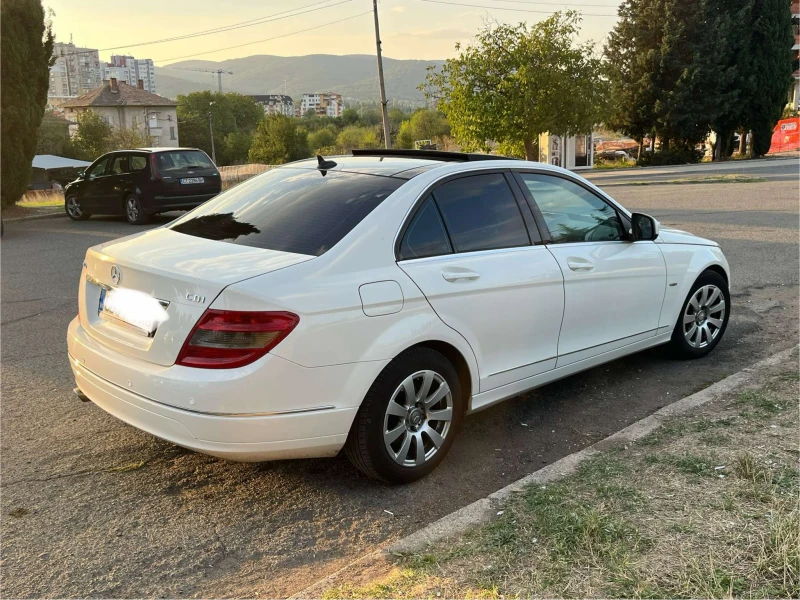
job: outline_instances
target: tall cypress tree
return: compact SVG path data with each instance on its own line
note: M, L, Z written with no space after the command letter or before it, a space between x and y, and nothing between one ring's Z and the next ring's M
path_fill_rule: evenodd
M0 173L1 178L0 199L2 206L9 206L16 202L26 190L29 181L37 143L37 135L46 104L49 79L49 68L52 63L53 36L49 25L45 23L45 15L40 0L3 0L0 6L0 66L2 70L2 123L0 137L0 145L2 149Z
M788 0L755 0L752 13L749 53L752 58L752 68L751 72L753 92L750 96L743 124L752 130L751 155L760 156L769 152L773 130L783 111L792 77L792 56L791 49L794 39Z

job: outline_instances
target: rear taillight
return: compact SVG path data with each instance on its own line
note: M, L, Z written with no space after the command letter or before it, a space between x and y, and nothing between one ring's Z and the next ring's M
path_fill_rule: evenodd
M150 156L151 178L155 181L161 181L161 176L157 164L157 154L151 154Z
M273 348L289 334L299 322L299 316L289 312L269 312L227 311L207 309L187 339L177 359L176 364L195 368L236 368L252 363Z

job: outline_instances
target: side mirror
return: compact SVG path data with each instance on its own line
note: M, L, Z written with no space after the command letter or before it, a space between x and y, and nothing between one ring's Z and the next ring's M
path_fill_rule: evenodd
M82 179L84 178L86 173L85 170L82 170L77 173L77 177L80 179Z
M646 240L655 240L659 234L659 222L654 218L648 215L640 213L633 213L631 216L631 230L633 241Z

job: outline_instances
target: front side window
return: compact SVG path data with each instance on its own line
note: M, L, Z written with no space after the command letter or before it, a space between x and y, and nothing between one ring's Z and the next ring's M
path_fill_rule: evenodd
M614 241L624 239L624 230L616 210L596 195L574 182L560 177L540 174L522 173L520 175L540 210L554 243L584 242L593 241Z
M104 175L106 171L110 158L111 157L107 157L102 159L89 169L88 175L95 177Z
M519 208L511 190L503 174L498 173L463 177L446 183L436 188L433 194L443 218L456 252L465 252L523 246L530 245L530 240Z
M331 248L357 225L388 196L406 182L400 179L354 173L290 168L276 168L240 184L221 194L169 225L172 230L198 237L265 249L319 256Z
M430 195L423 203L406 230L400 248L400 260L435 256L452 253L452 249L438 210Z

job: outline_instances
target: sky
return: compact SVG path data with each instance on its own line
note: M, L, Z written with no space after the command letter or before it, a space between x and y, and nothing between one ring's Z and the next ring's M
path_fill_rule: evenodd
M57 41L72 41L79 46L100 49L100 60L107 60L111 54L128 54L140 58L152 58L159 67L179 60L198 59L218 61L260 54L287 56L314 54L375 54L375 42L371 0L283 0L279 2L259 0L139 0L130 4L99 4L94 0L43 0L44 7L53 11L52 22ZM392 0L379 0L379 10L383 55L398 59L442 59L454 57L456 42L468 43L487 19L510 23L539 21L555 11L567 8L579 10L584 14L580 39L602 42L615 23L619 0L572 0L568 3L550 0ZM247 26L181 40L145 45L140 44L240 24Z

